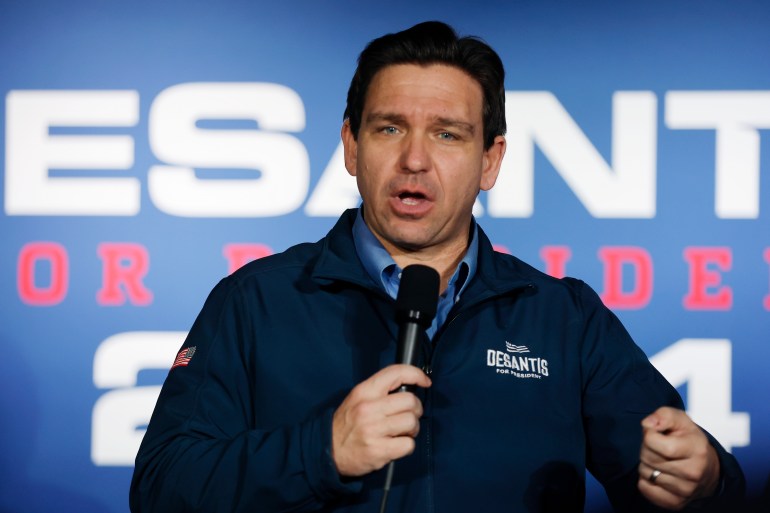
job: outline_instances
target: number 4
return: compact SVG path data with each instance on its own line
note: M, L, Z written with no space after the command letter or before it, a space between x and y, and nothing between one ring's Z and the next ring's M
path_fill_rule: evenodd
M657 354L650 359L653 364L675 388L687 384L686 402L688 413L693 420L708 431L730 452L732 448L747 446L750 442L750 418L747 412L732 412L732 348L731 341L727 339L681 339Z

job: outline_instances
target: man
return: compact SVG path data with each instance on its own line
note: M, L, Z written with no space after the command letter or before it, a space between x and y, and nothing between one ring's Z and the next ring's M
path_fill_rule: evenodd
M550 278L513 257L496 253L470 213L478 192L493 187L505 150L503 65L494 51L476 38L458 38L450 27L433 21L372 41L362 54L351 85L342 133L347 171L356 178L364 207L346 212L325 238L252 263L222 281L212 292L183 346L188 364L171 369L137 458L130 499L132 511L376 511L383 493L384 467L396 459L395 476L387 507L391 511L487 511L570 512L583 510L585 467L603 483L614 506L620 512L697 507L721 508L742 496L743 478L737 462L683 413L677 392L661 377L592 290L578 280ZM401 269L417 262L437 269L441 280L438 314L420 346L423 368L394 364L396 330L394 304ZM418 392L390 394L402 385L415 385Z

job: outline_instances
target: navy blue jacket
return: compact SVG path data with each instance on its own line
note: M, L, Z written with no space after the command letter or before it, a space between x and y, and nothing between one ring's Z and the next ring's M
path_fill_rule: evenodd
M137 457L130 498L132 512L244 512L311 511L377 512L385 470L358 479L340 480L331 457L331 414L353 386L394 361L397 328L393 301L371 280L358 259L350 233L356 211L347 211L325 238L246 265L214 287L183 346L197 348L188 365L170 370ZM586 467L603 483L617 511L653 511L636 489L642 418L663 405L682 406L680 397L650 363L619 322L588 286L574 279L553 279L511 256L495 253L481 229L478 270L432 343L425 340L421 359L434 384L420 394L425 411L414 454L397 461L388 510L406 512L465 512L469 511L570 512L583 510ZM723 498L732 498L744 484L736 461L713 441L719 453L724 476Z

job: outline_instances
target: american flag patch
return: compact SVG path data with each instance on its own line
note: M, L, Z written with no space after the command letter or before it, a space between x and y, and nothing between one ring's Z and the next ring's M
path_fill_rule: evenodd
M181 349L171 367L171 369L182 366L187 366L196 351L196 346Z

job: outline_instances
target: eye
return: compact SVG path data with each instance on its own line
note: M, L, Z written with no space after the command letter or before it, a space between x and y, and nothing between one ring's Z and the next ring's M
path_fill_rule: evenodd
M387 126L382 128L381 127L381 132L387 135L392 135L398 133L398 129L395 127L391 126Z
M443 131L445 132L440 132L438 135L439 139L440 139L448 141L456 140L457 138L455 135L449 132Z

